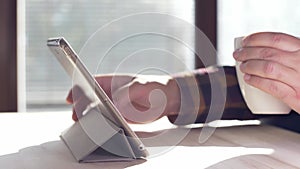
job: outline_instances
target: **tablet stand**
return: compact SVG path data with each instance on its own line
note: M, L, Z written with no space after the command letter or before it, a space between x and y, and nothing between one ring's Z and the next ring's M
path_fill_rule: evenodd
M107 118L101 114L97 108L92 108L83 116L69 128L64 131L61 135L61 138L67 146L72 153L76 160L80 162L93 162L116 161L130 161L136 159L134 152L131 147L129 139L125 134L123 129L117 126Z

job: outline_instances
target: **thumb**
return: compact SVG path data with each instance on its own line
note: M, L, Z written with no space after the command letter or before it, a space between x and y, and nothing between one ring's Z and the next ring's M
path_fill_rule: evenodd
M73 104L73 99L72 90L70 90L66 98L66 102L69 104Z

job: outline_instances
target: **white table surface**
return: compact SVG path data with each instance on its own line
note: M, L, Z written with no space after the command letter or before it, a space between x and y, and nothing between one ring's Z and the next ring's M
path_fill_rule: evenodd
M1 135L0 144L0 169L68 169L121 168L160 168L164 167L173 168L265 168L300 168L300 135L289 131L270 126L263 126L257 125L259 121L252 121L249 123L255 125L243 125L248 123L242 122L243 126L222 127L217 129L211 137L204 143L199 143L199 135L202 128L196 125L189 131L187 136L178 144L174 147L170 148L173 143L169 142L168 137L149 144L150 150L166 150L163 152L157 153L145 160L137 160L129 162L82 163L78 163L73 157L63 142L59 138L60 133L72 124L71 116L71 112L42 112L40 113L0 113L0 131ZM176 134L188 129L175 129L166 119L162 119L150 125L133 125L132 129L142 131L137 133L141 136L145 136L149 137L165 131L170 131ZM222 125L227 125L227 123L222 123Z

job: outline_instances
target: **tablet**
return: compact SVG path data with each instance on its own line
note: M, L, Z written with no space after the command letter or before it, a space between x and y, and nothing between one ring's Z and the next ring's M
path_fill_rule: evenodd
M127 123L113 103L101 87L97 82L93 75L92 75L76 53L67 41L67 40L62 37L55 38L49 38L47 41L47 45L57 59L70 77L73 79L73 83L79 83L78 85L84 90L88 90L92 92L92 96L89 96L96 107L100 114L117 127L122 129L122 130L129 141L128 141L134 153L134 158L144 158L148 156L148 152L144 145ZM99 136L106 133L105 129L99 129Z

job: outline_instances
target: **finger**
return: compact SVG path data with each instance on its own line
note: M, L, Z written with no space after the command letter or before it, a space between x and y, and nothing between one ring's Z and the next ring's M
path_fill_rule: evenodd
M75 102L73 103L73 107L76 113L78 114L82 114L82 113L91 102L91 100L87 97L84 95L81 97Z
M129 88L129 96L130 100L135 101L139 101L136 103L143 107L153 108L160 107L162 105L166 106L168 104L165 102L158 102L164 100L161 98L165 98L167 97L164 89L162 88L165 86L157 82L150 82L143 84L140 83L135 81ZM152 96L152 101L151 99Z
M73 105L73 110L72 119L76 121L78 118L82 117L82 113L91 102L91 101L86 95L84 92L79 86L75 85L72 89L67 98L68 98L73 102L71 102Z
M66 98L66 100L68 104L72 104L73 102L72 90L70 90Z
M73 103L72 114L72 118L74 121L78 121L78 119L80 119L83 115L83 113L91 102L91 100L90 100L86 97L81 97L80 99Z
M163 113L165 109L165 106L161 106L161 102L162 103L166 102L166 97L163 97L161 92L155 89L153 89L153 85L156 86L155 84L140 84L137 82L131 82L131 83L119 89L114 95L113 99L117 108L122 112L123 117L132 123L147 123L155 120L163 116Z
M276 62L271 61L259 60L250 60L240 64L240 70L244 73L253 75L274 80L279 81L293 87L298 87L300 86L298 81L294 79L298 79L300 78L299 73L292 69Z
M289 100L294 97L295 97L295 90L291 87L284 83L272 79L268 79L257 76L246 74L245 74L244 78L245 82L253 86L270 94L277 98L278 98L286 103L288 103L288 99Z
M298 52L291 52L283 51L278 49L266 47L249 47L245 48L242 48L238 50L237 50L233 53L233 57L238 61L242 62L255 59L272 61L277 62L292 68L295 69L299 67L297 63L300 62L300 53Z
M300 102L299 88L298 90L294 89L287 85L278 81L276 81L271 79L267 79L259 77L246 74L244 78L246 82L247 83L264 91L283 101L285 103L300 114Z
M105 94L111 95L111 93L119 88L119 87L124 85L132 81L134 78L133 76L125 75L106 75L102 76L95 76L96 80L99 84L104 90L107 93Z
M74 106L72 109L72 118L74 121L78 121L79 117L78 117L76 112L75 111Z
M128 122L138 124L142 124L152 122L164 116L163 111L164 107L154 107L156 108L148 107L144 107L134 102L129 102L128 105L118 106L117 107L121 108L121 113L122 115Z
M117 102L121 105L127 105L129 102L138 101L140 106L149 108L151 106L149 100L149 91L153 90L152 89L148 84L140 84L140 83L136 81L133 81L121 87L114 93L113 100Z
M242 44L243 42L243 47L260 46L265 46L275 48L277 48L281 50L290 51L295 51L300 49L300 40L297 38L293 36L282 33L268 32L262 32L258 33L252 34L244 38Z
M164 116L163 115L162 113L157 113L162 111L162 109L158 107L154 108L150 107L143 107L145 106L138 104L140 103L133 102L129 103L132 104L135 109L133 112L132 109L128 109L128 105L126 109L125 107L126 112L123 114L126 120L130 122L130 123L141 124L149 123L154 121Z
M118 76L113 76L111 80L112 89L119 88L119 87L129 83L134 79L136 78L134 76L126 75L120 75Z
M140 112L147 110L151 106L141 102L146 102L141 98L143 94L142 90L138 90L134 82L131 82L121 87L113 93L113 97L112 99L116 106L121 112L124 117L129 120L131 119L131 114L140 114Z
M84 95L84 94L82 90L79 86L75 85L69 92L66 98L67 103L72 104L78 99L82 96L80 95Z

